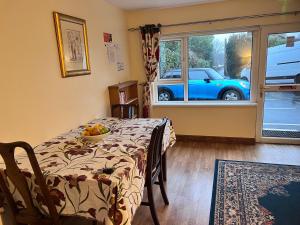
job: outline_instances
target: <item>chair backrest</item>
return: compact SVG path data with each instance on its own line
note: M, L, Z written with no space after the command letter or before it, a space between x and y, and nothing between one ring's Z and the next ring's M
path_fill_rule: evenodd
M42 216L38 209L34 205L33 201L25 175L21 171L16 162L15 157L15 148L21 148L25 150L29 159L33 172L35 177L36 183L40 188L42 194L45 200L45 203L49 211L49 215L52 220L54 225L59 224L59 217L55 206L51 197L43 175L40 168L33 150L29 144L25 142L15 142L11 143L0 143L0 154L2 157L6 166L5 174L19 192L23 199L25 204L25 209L21 211L24 217L28 216L30 218L37 216ZM8 205L11 209L14 216L17 216L20 210L17 207L17 205L13 198L13 197L6 184L5 179L7 179L0 174L0 186L1 190L4 194L6 199L7 199Z
M162 122L154 128L154 129L152 133L150 143L148 149L147 161L146 176L146 182L152 182L154 177L156 174L161 164L162 152L163 144L163 140L165 127L168 121L168 119L164 118Z

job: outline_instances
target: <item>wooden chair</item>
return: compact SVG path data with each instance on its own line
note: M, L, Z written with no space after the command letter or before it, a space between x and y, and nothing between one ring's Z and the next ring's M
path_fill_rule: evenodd
M163 152L162 159L162 166L163 180L166 181L167 181L167 150L169 149L167 149ZM172 122L173 121L169 120L170 126L172 126Z
M164 186L164 180L162 168L162 147L164 132L167 121L168 120L164 118L162 123L156 127L154 129L152 133L151 138L150 144L148 150L147 161L146 174L145 187L147 188L148 198L148 202L142 202L142 204L150 207L151 214L155 225L160 225L157 215L155 207L154 199L153 194L153 184L159 184L160 188L163 199L166 205L170 205L168 199ZM158 183L156 181L158 177Z
M22 142L16 142L12 143L0 143L0 154L5 162L6 168L6 175L14 185L19 192L23 199L25 204L25 209L19 209L13 197L6 184L5 178L0 174L0 188L5 198L8 208L12 214L11 224L24 225L59 225L66 224L67 217L60 217L50 195L50 193L32 148L28 143ZM33 170L37 185L39 186L42 194L45 199L45 203L47 207L49 212L49 216L45 216L34 206L32 197L25 177L20 170L15 160L14 155L16 148L23 148L26 152ZM93 221L93 224L96 224L95 221Z

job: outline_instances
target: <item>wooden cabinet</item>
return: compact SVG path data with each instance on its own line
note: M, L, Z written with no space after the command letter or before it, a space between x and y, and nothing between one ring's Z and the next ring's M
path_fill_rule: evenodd
M111 108L111 113L112 117L125 118L134 118L138 117L139 106L138 103L138 86L137 88L138 82L136 81L128 81L126 82L120 83L110 86L109 87L110 104Z

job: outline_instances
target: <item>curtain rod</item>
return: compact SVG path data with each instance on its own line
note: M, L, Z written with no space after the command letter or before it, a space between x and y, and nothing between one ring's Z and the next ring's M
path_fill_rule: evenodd
M234 20L247 19L252 19L256 18L269 17L287 15L295 15L295 16L300 13L300 11L290 11L292 12L278 13L260 14L252 15L248 16L232 17L219 19L207 20L197 21L191 22L179 23L171 24L161 25L162 28L178 26L194 25L197 24L210 23L226 21ZM129 28L128 31L135 31L140 30L139 26L134 28Z

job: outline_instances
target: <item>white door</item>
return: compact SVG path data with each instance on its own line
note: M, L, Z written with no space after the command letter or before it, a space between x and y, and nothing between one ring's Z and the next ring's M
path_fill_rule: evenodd
M258 109L257 122L257 141L275 143L300 143L300 23L296 24L287 24L263 27L261 31L260 49L259 72Z

